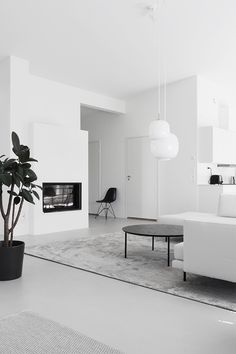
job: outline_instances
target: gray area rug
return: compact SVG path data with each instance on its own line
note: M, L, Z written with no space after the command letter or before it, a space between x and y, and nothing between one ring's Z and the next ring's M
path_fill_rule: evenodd
M231 310L236 311L236 284L220 280L189 274L187 276L187 282L183 282L182 271L171 267L167 267L167 244L163 238L155 238L155 250L151 251L151 238L128 235L128 259L124 258L124 233L110 233L99 235L79 235L78 239L72 238L67 241L57 241L39 245L29 246L25 249L27 254L74 267L127 282L197 301ZM171 246L172 252L175 243L182 240L173 239Z
M121 352L95 340L58 323L42 317L31 312L26 311L15 315L9 316L0 320L0 353L9 354L58 354L121 354Z

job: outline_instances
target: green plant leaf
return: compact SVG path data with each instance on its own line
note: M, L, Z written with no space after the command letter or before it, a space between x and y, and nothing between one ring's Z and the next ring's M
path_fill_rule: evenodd
M27 190L23 188L20 194L27 202L34 204L33 198L30 192Z
M25 177L24 180L23 185L27 187L30 187L31 183L31 182L29 177Z
M15 174L13 174L12 178L13 176L13 181L18 188L20 188L21 182L20 178Z
M35 191L34 190L32 191L35 196L39 201L40 199L40 198L39 194Z
M19 157L20 162L24 163L25 162L29 161L30 155L30 151L28 147L29 146L21 145L20 144L20 149L18 153L17 154L18 158Z
M22 180L25 176L25 173L23 172L25 172L21 165L18 165L17 173L20 177L21 175Z
M24 178L17 172L15 172L15 175L19 178L22 183L24 183Z
M20 166L24 169L30 169L31 168L31 164L27 163L24 163Z
M42 190L43 189L42 186L34 184L35 183L31 183L31 188L38 188Z
M33 158L30 158L26 161L38 162L39 161Z
M8 190L7 192L12 195L14 196L18 196L18 194L16 192Z
M13 130L12 135L12 142L14 149L14 150L19 151L20 149L20 141L18 136Z
M3 167L5 170L9 170L14 169L17 167L16 160L17 159L8 159L7 161L3 163Z
M21 199L19 196L16 196L14 199L14 204L17 205L20 203Z
M33 182L37 180L37 176L34 172L33 170L29 169L27 170L27 174L30 180L30 182Z
M19 152L19 150L16 150L13 146L12 150L15 154L16 155L18 156Z
M11 185L12 181L12 176L9 174L0 174L0 181L5 185L9 187Z

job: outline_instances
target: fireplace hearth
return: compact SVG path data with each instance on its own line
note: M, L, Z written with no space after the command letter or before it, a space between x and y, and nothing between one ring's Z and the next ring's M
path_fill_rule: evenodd
M67 182L59 183L43 183L42 187L43 187L43 213L54 212L66 211L77 210L81 210L82 190L82 183L75 183Z

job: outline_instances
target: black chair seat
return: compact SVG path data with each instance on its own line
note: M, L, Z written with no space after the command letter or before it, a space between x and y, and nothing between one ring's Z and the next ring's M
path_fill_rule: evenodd
M100 216L101 212L105 210L105 214L106 218L109 211L114 217L114 218L116 217L112 206L111 203L113 203L116 199L117 193L117 189L113 187L111 188L109 188L104 198L95 202L100 203L100 205L96 214L95 219L99 214ZM102 205L105 204L105 206Z

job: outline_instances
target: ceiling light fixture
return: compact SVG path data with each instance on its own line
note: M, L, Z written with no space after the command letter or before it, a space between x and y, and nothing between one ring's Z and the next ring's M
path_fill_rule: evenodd
M173 158L177 156L179 149L178 137L170 132L169 124L166 120L166 76L165 74L163 93L164 97L163 112L163 119L161 119L161 39L161 22L160 18L162 5L163 7L164 0L157 0L159 1L155 4L146 8L152 20L158 24L157 28L157 32L158 38L157 37L158 47L158 113L157 118L150 123L149 127L150 149L152 154L159 160L168 160Z

